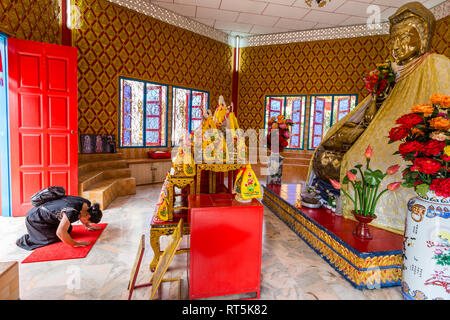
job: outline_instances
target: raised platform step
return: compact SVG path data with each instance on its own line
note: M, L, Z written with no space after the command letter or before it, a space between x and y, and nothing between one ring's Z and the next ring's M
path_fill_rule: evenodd
M79 195L85 190L89 189L93 185L103 180L122 178L131 177L131 169L127 168L121 168L119 169L112 169L102 170L90 171L79 177L78 184L79 182Z
M122 160L123 158L123 154L119 152L117 153L99 153L85 154L79 153L78 156L78 161L79 165L91 162L107 161L114 160Z
M369 227L373 236L373 240L363 240L353 236L352 231L356 227L357 222L334 214L326 208L313 209L307 208L297 208L296 203L301 193L301 184L284 184L282 185L272 185L264 186L264 192L263 203L284 222L318 254L357 289L375 289L401 285L402 269L402 258L403 236L392 232L371 226Z
M304 165L309 166L311 160L310 159L292 158L286 158L286 156L283 160L283 164L286 165L286 164L293 165Z
M88 189L83 191L81 196L88 199L92 202L96 202L100 204L100 209L102 210L106 208L116 197L121 196L131 195L136 193L136 182L134 177L126 177L124 178L115 178L111 179L103 180L92 185Z
M283 163L282 183L300 183L306 180L309 166L309 164L289 164ZM252 167L260 183L265 183L267 176L262 173L267 173L267 165L263 164L253 164Z
M115 169L119 169L128 168L128 164L126 160L109 160L107 161L90 162L79 165L78 170L78 174L79 176L83 176L88 173L94 171L106 170Z

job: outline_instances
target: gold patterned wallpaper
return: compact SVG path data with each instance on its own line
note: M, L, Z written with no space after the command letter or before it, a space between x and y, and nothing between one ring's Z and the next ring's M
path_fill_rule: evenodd
M358 94L358 102L362 100L368 93L364 87L363 76L366 71L375 67L375 63L382 62L390 56L387 47L388 36L373 36L367 37L294 43L289 44L241 48L238 102L238 114L242 128L264 128L264 114L265 95L312 94ZM450 18L448 17L438 22L432 47L432 51L450 56L450 48L448 43Z
M232 48L225 44L138 13L104 0L71 0L79 9L80 16L72 33L73 44L78 50L78 85L79 133L118 134L118 77L122 76L173 85L209 91L211 109L217 104L218 96L222 94L227 102L231 101L232 89ZM243 128L259 128L263 127L264 96L270 94L312 94L359 93L359 102L367 94L361 77L365 71L389 56L386 46L387 36L368 37L308 42L269 46L241 48L238 102L238 117ZM61 0L0 0L0 30L15 38L61 44ZM432 50L450 57L449 34L450 16L438 21Z
M61 8L60 6L61 0L0 0L0 31L5 33L15 38L57 44L61 44Z
M119 76L208 91L210 95L210 108L215 108L219 95L223 95L227 103L231 102L232 80L232 47L217 41L168 24L104 0L78 0L76 5L80 8L81 18L78 23L79 29L72 30L72 43L78 50L78 124L80 133L93 134L118 134L119 94ZM170 140L170 124L171 114L169 111L169 142ZM168 95L171 102L171 88ZM135 155L129 157L141 157Z

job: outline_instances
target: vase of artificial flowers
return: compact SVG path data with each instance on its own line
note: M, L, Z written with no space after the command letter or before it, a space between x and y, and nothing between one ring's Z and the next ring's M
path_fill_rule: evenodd
M403 251L402 290L404 298L410 300L450 299L450 131L450 97L436 94L430 97L429 103L413 106L411 112L400 117L396 122L399 126L392 128L389 133L390 143L401 142L395 154L399 154L406 163L406 167L403 171L403 187L413 188L418 195L408 201Z
M335 189L341 190L353 203L354 207L353 214L358 223L357 227L353 231L353 235L361 239L368 240L373 238L367 225L375 219L376 219L375 210L377 202L384 193L388 191L394 191L400 186L400 182L395 182L391 183L383 190L379 192L379 187L382 180L388 175L392 175L396 173L400 166L396 165L390 166L384 174L381 170L372 170L370 167L370 161L373 155L372 147L368 146L364 155L366 159L366 167L363 173L361 164L356 165L353 169L349 170L343 180L343 184L351 184L354 191L354 195L353 197L343 189L340 183L330 178L331 183ZM357 180L356 176L359 172L361 176L361 180Z

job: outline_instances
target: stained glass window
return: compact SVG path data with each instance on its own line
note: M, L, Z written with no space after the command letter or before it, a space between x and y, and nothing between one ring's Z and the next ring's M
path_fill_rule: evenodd
M357 95L336 95L335 97L334 95L333 108L333 120L332 124L336 123L337 122L343 118L356 106L357 100Z
M206 112L207 106L208 93L204 92L194 91L192 93L192 98L191 119L190 118L191 126L191 131L192 131L198 128L201 123L203 116L204 112Z
M302 96L296 96L292 97L286 97L286 104L285 115L286 119L292 119L293 125L290 129L290 139L289 143L288 148L297 149L303 149L304 143L304 124L306 105L306 97Z
M120 147L126 147L165 146L167 143L166 131L167 117L167 86L136 80L120 78L121 91L120 120L121 120Z
M267 96L266 99L265 128L265 134L267 134L268 128L268 123L270 118L280 115L284 115L286 119L290 119L293 121L293 125L290 129L290 136L288 148L297 149L303 149L305 116L304 118L306 107L306 96Z
M312 95L310 98L309 131L308 148L310 150L317 148L326 134L330 127L343 118L356 106L357 99L357 95Z
M166 125L165 121L166 117L167 103L166 97L167 97L167 86L158 85L147 83L146 100L146 146L157 146L166 145Z
M188 130L188 117L190 94L190 90L181 88L177 88L173 87L173 96L172 113L173 117L172 124L172 145L179 145L180 140L185 138L187 134Z
M279 115L284 114L284 106L285 100L284 96L270 96L266 97L265 128L265 134L267 135L268 130L268 126L267 125L270 119L275 117L275 118Z
M199 91L185 88L173 87L173 102L172 109L173 107L172 118L172 146L179 145L179 142L189 136L190 132L196 129L200 126L204 112L208 109L209 92Z

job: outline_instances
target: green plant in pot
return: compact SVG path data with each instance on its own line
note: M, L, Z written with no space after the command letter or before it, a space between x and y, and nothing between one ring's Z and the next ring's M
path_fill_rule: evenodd
M399 188L401 182L395 182L391 183L383 190L379 190L379 187L383 179L388 175L392 175L396 173L400 166L396 165L390 166L384 174L380 169L374 170L370 168L370 161L373 155L372 147L368 146L364 155L366 159L366 168L363 170L363 165L359 164L352 169L348 171L342 182L344 184L351 184L354 192L353 198L351 195L341 188L341 183L330 178L330 181L334 188L342 191L354 204L354 210L351 211L359 223L353 233L357 237L368 240L373 238L368 227L369 223L376 219L375 211L376 205L381 196L388 191L394 191ZM358 171L361 176L361 180L357 180Z

